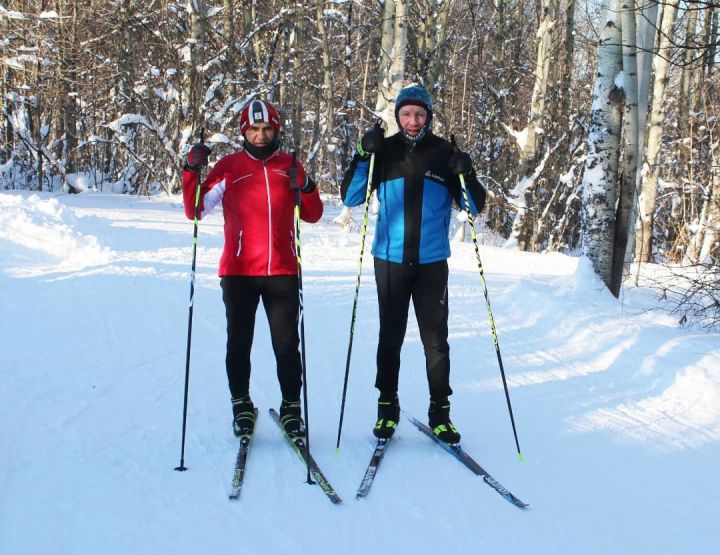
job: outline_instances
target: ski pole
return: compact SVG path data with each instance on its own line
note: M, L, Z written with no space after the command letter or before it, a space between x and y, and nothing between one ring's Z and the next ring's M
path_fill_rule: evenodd
M186 471L187 469L184 464L184 457L186 434L187 413L189 385L191 342L193 315L195 274L196 264L197 242L199 218L199 205L201 185L201 171L199 167L197 171L196 190L194 212L194 226L192 255L190 292L187 339L184 396L181 450L180 462L179 466L174 469L177 471ZM201 128L200 137L200 144L204 144L204 128Z
M307 466L307 484L315 484L311 477L310 464L310 440L307 384L305 336L304 331L304 304L302 274L301 241L300 232L300 215L301 201L300 190L297 180L296 152L293 150L291 154L292 158L291 165L289 173L291 185L295 188L295 206L294 210L295 230L295 248L298 267L298 278L299 326L301 349L301 361L303 392L303 399L305 423L305 436L306 434L305 446Z
M361 277L363 256L368 220L369 207L372 190L371 186L375 159L375 153L372 153L370 159L364 209L364 214L362 224L359 264L351 319L349 341L343 387L342 399L336 448L336 454L339 450L347 391L350 365L358 300Z
M464 174L460 172L459 177L464 205L470 227L471 236L473 243L487 309L491 331L501 374L505 394L511 422L519 460L523 461L518 439L510 397L500 350L498 337L495 325L494 318L490 303L486 281L479 251L477 236L473 223L473 217L470 210L469 196L466 187ZM454 151L457 152L458 150L454 135L451 135L451 141Z

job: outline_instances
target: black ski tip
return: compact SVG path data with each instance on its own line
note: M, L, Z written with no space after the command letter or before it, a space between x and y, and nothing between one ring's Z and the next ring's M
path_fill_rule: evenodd
M183 472L188 470L188 468L183 465L179 466L174 468L175 471Z

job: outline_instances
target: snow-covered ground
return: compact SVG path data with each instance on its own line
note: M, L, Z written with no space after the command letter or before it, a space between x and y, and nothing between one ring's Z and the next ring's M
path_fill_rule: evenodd
M185 472L178 472L186 346L192 223L185 219L178 198L143 198L87 193L75 196L0 192L0 316L3 351L0 368L0 554L27 554L370 553L662 554L715 553L720 549L717 501L720 496L720 334L679 328L673 319L651 308L655 297L643 289L627 290L619 303L599 283L586 260L555 254L531 254L487 246L481 250L524 461L518 461L472 244L453 243L450 289L450 323L454 420L463 435L463 446L500 482L531 506L527 511L518 510L403 420L367 499L353 499L372 450L376 392L373 388L377 313L371 257L365 257L341 449L334 453L359 247L359 232L342 232L332 221L339 209L328 204L321 224L302 227L311 441L314 455L345 504L332 506L318 487L305 484L305 470L266 413L280 401L266 320L260 307L253 354L252 396L262 410L240 501L227 500L236 450L224 366L225 321L216 269L222 242L222 213L214 214L200 224ZM400 399L404 410L424 419L428 403L422 350L412 313L402 361Z

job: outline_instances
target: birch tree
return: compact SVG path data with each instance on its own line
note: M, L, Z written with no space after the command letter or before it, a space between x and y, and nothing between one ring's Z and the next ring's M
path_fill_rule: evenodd
M703 213L704 217L704 231L700 248L699 255L697 258L698 262L709 265L717 265L720 256L718 256L718 242L720 238L720 171L716 168L720 168L720 147L716 138L712 150L712 164L715 169L712 173L711 181L709 185L709 192L706 196L705 200Z
M649 262L652 255L652 242L654 214L660 167L659 155L662 142L663 128L663 111L666 100L665 92L667 86L671 52L673 47L672 43L673 29L678 0L669 0L662 8L662 22L660 30L660 39L658 49L653 58L653 65L654 73L650 117L647 126L646 146L642 168L641 181L639 197L639 215L636 225L636 259L641 262Z
M407 0L386 0L384 4L380 70L378 82L378 95L376 105L376 113L380 114L386 125L386 132L389 136L398 130L394 115L395 98L403 86L405 70L407 39L407 28L406 24L407 12Z
M634 0L620 0L620 14L622 45L622 57L624 102L623 125L622 165L621 180L619 186L618 204L615 228L611 277L609 287L612 293L618 298L620 291L623 277L632 259L632 248L628 254L628 241L634 220L633 214L637 215L635 209L637 198L636 187L638 163L638 94L636 14Z
M523 250L525 246L524 234L525 220L528 213L528 195L535 183L536 166L543 133L547 90L549 81L551 51L556 23L557 0L541 0L541 17L536 36L536 49L535 76L530 105L530 109L525 128L518 132L514 131L510 126L503 124L506 130L515 138L519 152L519 175L518 182L511 194L516 198L517 211L507 246L517 245Z
M694 229L688 248L686 259L690 264L702 264L710 266L717 263L720 258L720 248L718 244L720 232L720 142L717 132L718 127L716 113L708 100L707 90L702 90L702 105L698 108L705 116L702 126L706 135L704 142L708 151L706 158L709 162L709 175L708 183L698 186L701 191L701 205L698 216L691 222L685 225ZM712 89L713 85L709 84L706 89Z
M600 40L598 48L597 73L593 95L593 102L588 137L588 152L581 189L582 206L581 219L582 251L592 262L597 275L609 286L612 271L618 172L622 110L624 98L622 88L618 84L622 70L622 55L618 0L603 0L600 24Z

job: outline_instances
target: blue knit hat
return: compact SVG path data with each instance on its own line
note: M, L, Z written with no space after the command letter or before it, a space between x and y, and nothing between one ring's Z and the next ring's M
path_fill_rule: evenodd
M432 99L426 90L417 86L410 86L401 90L396 99L395 111L396 117L401 107L407 105L415 105L420 106L427 110L429 118L432 116L433 108L433 104Z
M430 129L433 112L433 105L432 98L426 90L417 86L411 86L405 88L400 91L396 99L395 110L395 118L405 140L410 143L416 143L422 140ZM407 105L415 105L424 108L427 112L427 120L420 133L414 136L409 136L401 127L399 117L399 112L402 107Z

